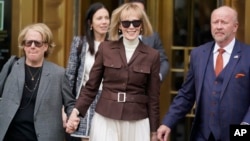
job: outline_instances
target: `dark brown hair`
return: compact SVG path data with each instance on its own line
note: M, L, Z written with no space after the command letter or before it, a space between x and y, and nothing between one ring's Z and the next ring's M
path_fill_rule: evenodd
M142 3L143 4L145 9L146 9L147 4L145 0L128 0L128 2L135 2Z
M91 26L93 18L93 15L100 9L104 8L109 12L107 8L104 6L105 5L99 2L97 2L90 5L90 6L87 11L85 17L84 23L85 27L84 30L85 28L85 33L87 41L89 45L89 50L92 55L95 53L94 46L94 34L92 29L91 31Z

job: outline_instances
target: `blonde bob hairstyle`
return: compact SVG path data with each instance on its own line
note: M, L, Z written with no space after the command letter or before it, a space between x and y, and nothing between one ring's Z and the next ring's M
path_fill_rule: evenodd
M34 23L36 24L32 24L27 26L23 29L20 32L18 38L18 44L19 48L23 49L24 48L23 43L24 40L26 35L29 30L33 30L41 34L43 42L48 44L48 50L44 53L44 57L47 58L49 54L51 54L53 49L55 46L55 44L53 40L53 36L51 31L49 27L46 24L42 23Z
M141 20L142 20L141 34L144 36L150 36L153 32L152 27L149 20L147 15L146 14L144 10L143 10L135 4L131 3L126 3L120 6L112 12L110 28L109 33L109 40L114 40L112 41L118 40L120 35L119 34L118 30L121 23L121 19L123 19L130 16L131 15L135 15Z

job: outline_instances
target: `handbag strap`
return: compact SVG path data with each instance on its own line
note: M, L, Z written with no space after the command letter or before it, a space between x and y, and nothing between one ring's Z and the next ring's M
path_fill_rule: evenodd
M0 81L0 97L2 97L4 86L6 79L7 81L8 76L10 73L14 64L19 58L17 56L13 55L12 55L8 61L7 61L3 67L3 69L1 71L0 76L1 80Z

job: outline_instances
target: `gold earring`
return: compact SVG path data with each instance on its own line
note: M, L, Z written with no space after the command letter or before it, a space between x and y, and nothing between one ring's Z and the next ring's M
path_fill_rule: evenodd
M143 29L141 27L140 32L141 36L143 33Z

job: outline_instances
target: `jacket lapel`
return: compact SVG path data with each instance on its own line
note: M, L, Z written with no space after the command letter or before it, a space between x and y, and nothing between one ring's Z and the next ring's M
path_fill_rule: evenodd
M224 76L224 81L222 87L221 95L220 96L220 100L223 97L225 89L227 86L232 75L234 70L237 67L235 67L239 61L241 56L240 51L241 53L241 46L239 45L237 40L236 40L233 50L232 55L231 53L230 59L226 67L228 67L225 69L227 69Z
M18 97L17 97L20 102L21 102L23 92L25 80L25 67L24 69L25 65L24 66L25 62L25 58L23 57L21 58L17 61L18 69L17 67L18 73L17 77L18 85Z
M199 63L199 69L198 67L199 71L198 77L199 79L200 77L199 82L194 82L197 84L198 84L197 96L197 100L199 100L201 92L204 79L205 73L209 60L211 53L214 47L214 42L212 42L205 47L203 49L201 53L199 58L195 58L200 60Z
M123 63L123 64L127 65L127 61L125 52L125 48L123 44L122 38L119 38L121 39L117 42L117 46L116 46L112 49L119 49L119 54Z
M145 52L146 49L144 47L142 42L140 41L132 56L129 62L128 61L128 65L132 64L136 57L141 53Z
M46 93L48 86L51 85L50 82L50 72L49 74L50 70L49 72L50 69L47 64L47 61L44 61L42 71L41 77L38 90L37 95L35 108L34 113L35 116L37 112L42 101L43 97Z

